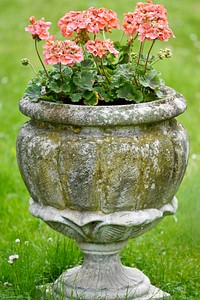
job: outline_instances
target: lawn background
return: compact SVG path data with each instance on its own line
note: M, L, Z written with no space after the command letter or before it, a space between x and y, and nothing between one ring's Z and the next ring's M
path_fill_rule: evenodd
M20 60L25 57L29 58L36 68L40 67L35 54L33 44L29 34L23 31L29 17L34 14L38 18L45 16L45 20L53 22L52 31L58 32L57 21L66 11L86 9L90 6L104 6L116 11L122 20L122 12L133 11L136 1L128 0L92 1L50 0L36 1L26 0L1 0L0 21L0 299L38 299L36 285L52 281L65 269L80 263L82 256L74 242L63 237L47 227L43 222L32 217L28 211L28 202L29 196L20 177L16 162L15 143L18 132L23 123L27 120L18 110L18 102L28 81L33 75L32 71L20 64ZM188 111L178 118L188 130L191 143L190 158L185 177L177 194L179 201L179 208L175 217L168 217L151 231L135 240L131 240L121 254L123 262L127 265L139 267L150 278L152 283L167 291L173 296L169 299L200 299L200 203L200 106L200 35L199 31L200 21L200 0L190 0L174 1L161 0L154 3L163 3L168 10L170 26L176 35L176 39L171 39L166 43L157 43L156 48L172 47L174 55L173 59L161 62L156 67L162 71L165 83L183 94L188 101ZM8 257L13 254L19 254L19 259L12 265L7 264Z

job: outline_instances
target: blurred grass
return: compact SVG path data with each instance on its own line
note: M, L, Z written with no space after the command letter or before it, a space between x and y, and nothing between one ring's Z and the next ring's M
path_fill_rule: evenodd
M28 81L33 75L31 70L20 65L21 58L28 57L36 67L39 67L30 37L24 30L29 16L34 15L38 18L42 17L54 23L52 30L58 31L56 24L58 19L67 11L85 9L90 6L103 6L117 11L118 15L122 20L122 12L133 11L136 2L128 0L92 1L50 0L36 1L26 0L1 0L0 35L0 177L0 299L37 299L36 285L51 281L57 277L65 268L78 264L82 257L74 242L64 238L51 230L41 221L34 218L28 213L28 201L29 197L19 174L16 162L15 143L19 129L27 119L18 112L18 102ZM199 280L200 268L199 262L200 244L200 207L199 203L200 193L200 136L199 132L200 112L200 39L199 26L200 4L199 0L192 0L174 1L160 0L168 9L170 25L176 35L176 39L172 39L167 43L157 43L157 48L172 47L174 55L172 60L160 62L157 66L163 74L166 84L172 87L184 95L188 103L188 109L179 119L188 130L191 142L190 158L185 177L177 195L179 202L179 208L176 217L168 217L164 220L153 230L135 240L129 241L128 246L122 251L122 259L125 264L138 267L150 277L152 283L169 292L173 295L170 299L200 299L200 284ZM15 253L19 253L19 260L12 265L7 264L8 257ZM20 238L20 243L15 242L16 238Z

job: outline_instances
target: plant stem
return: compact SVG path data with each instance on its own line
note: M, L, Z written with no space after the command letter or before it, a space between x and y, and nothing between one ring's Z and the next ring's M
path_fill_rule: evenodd
M134 38L131 39L129 43L129 62L131 62L131 56L132 50L131 52L134 42L136 39L138 35L137 33L134 37Z
M102 33L103 35L103 39L106 40L105 31L103 29Z
M97 59L95 56L93 56L95 64L96 64L97 71L101 76L102 74L101 73L101 69L99 67Z
M37 40L35 40L35 47L37 55L40 61L45 72L47 76L47 78L48 76L49 78L48 73L41 58L38 50L37 44Z
M137 66L139 65L140 59L143 52L145 40L141 42L140 46L138 59Z
M103 59L101 59L101 68L106 79L107 79L109 85L111 83L109 78L104 68L103 63Z
M158 58L154 60L150 65L151 66L158 62L158 61L162 59Z
M119 42L121 45L124 35L124 31L121 36L120 42Z
M134 76L133 78L136 86L140 86L138 84L137 78Z
M63 64L59 63L60 74L60 78L62 82L63 85L64 83L64 82L62 74L62 65Z
M28 64L29 64L34 73L38 76L38 74L32 64L32 63L29 62Z
M131 55L132 51L131 53L133 42L132 40L129 44L129 48L128 61L130 64L131 60Z
M108 82L108 84L110 84L110 80L107 73L106 72L103 65L103 59L101 59L100 67L98 64L96 57L94 55L94 60L97 67L98 74L99 73L102 77L104 75L106 79Z
M148 52L145 65L144 70L144 75L146 73L147 67L148 62L150 54L155 42L155 40L153 40Z

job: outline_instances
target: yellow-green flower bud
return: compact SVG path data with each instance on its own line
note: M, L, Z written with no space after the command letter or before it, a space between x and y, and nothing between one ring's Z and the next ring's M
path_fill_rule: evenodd
M29 65L29 60L26 58L22 59L21 60L22 65L26 66Z
M170 58L172 57L172 53L171 49L167 48L163 49L160 49L160 50L157 54L159 58L159 59Z
M138 57L138 53L135 52L131 54L132 59L136 59Z
M171 49L167 48L163 49L165 50L165 57L167 58L171 58L173 55Z

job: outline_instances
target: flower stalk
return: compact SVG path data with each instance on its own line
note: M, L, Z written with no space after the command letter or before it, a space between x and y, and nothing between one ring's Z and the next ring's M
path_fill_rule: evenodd
M110 83L111 85L111 82L105 69L103 63L103 59L101 59L101 63L99 64L101 64L101 68L106 79L109 85Z
M145 64L144 71L144 75L146 73L147 69L148 62L149 60L150 54L155 43L155 40L153 40L148 52Z
M140 44L139 54L138 57L137 65L138 67L141 59L142 53L143 55L144 43L146 41L142 41Z
M30 66L34 73L38 76L38 74L30 61L26 58L25 58L21 60L22 65L26 66L29 65L30 65Z
M35 48L37 55L44 70L47 77L48 77L48 73L46 68L41 58L37 45L38 42L35 38Z

